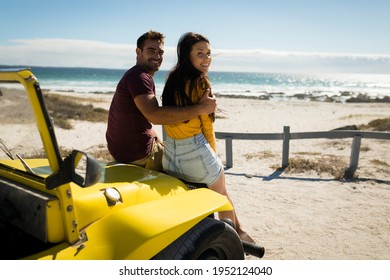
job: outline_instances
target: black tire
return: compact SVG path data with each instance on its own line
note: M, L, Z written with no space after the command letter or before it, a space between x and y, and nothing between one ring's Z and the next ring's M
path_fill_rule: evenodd
M218 220L211 218L205 218L184 234L152 258L154 260L244 260L244 253L242 244L235 230L227 224Z

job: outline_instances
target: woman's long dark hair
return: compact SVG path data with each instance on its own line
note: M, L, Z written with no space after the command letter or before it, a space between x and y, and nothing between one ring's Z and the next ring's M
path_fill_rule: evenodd
M204 41L209 43L209 40L205 37L199 34L189 32L182 35L178 43L177 50L178 61L169 74L162 94L162 102L163 106L183 106L192 105L198 101L196 96L191 96L197 93L194 90L196 83L203 74L193 66L190 60L190 53L193 47L196 43ZM186 85L189 80L189 92L186 94Z

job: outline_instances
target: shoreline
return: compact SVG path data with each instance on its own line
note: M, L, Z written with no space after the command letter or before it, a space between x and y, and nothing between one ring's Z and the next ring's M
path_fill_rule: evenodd
M218 98L226 98L263 100L284 101L305 101L345 103L390 103L390 92L389 96L379 97L379 95L375 96L371 96L367 93L343 91L338 95L334 95L330 96L325 94L315 96L313 93L297 93L290 95L284 92L263 92L253 93L249 92L241 93L221 93L217 92L213 95ZM79 95L81 94L111 96L116 92L112 91L93 91L80 93L75 90L61 90L41 89L45 92L49 93L72 94Z
M356 94L350 93L343 93L339 96L331 96L325 95L315 96L310 93L304 93L300 94L288 95L282 92L275 93L270 93L255 95L229 94L214 93L214 96L222 98L236 98L249 99L262 100L285 101L305 101L337 103L390 103L390 96L380 97L372 97L367 94L360 93Z

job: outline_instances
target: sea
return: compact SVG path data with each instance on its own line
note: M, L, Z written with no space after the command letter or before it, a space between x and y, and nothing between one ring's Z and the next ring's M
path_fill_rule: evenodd
M370 74L312 74L266 73L221 72L210 71L209 76L212 86L212 92L220 96L241 97L274 100L294 100L323 101L346 102L355 98L375 100L390 99L390 75ZM42 89L57 91L80 93L113 94L117 84L127 69L76 68L56 67L29 67L17 66L17 68L30 68L38 80ZM168 72L160 69L154 76L157 95L161 95ZM0 68L7 68L10 66L0 66Z

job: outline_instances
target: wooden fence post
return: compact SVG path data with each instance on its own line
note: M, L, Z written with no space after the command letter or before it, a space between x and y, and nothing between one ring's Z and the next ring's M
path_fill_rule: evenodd
M361 135L354 135L352 143L352 147L351 152L350 162L348 170L350 173L350 175L353 175L356 170L357 170L359 157L360 151L361 139Z
M283 133L283 141L282 160L282 168L286 168L288 166L289 158L289 151L290 133L290 127L288 126L284 126Z
M233 137L229 136L225 138L226 145L225 150L226 148L226 168L232 168L233 166L233 154L232 143Z

